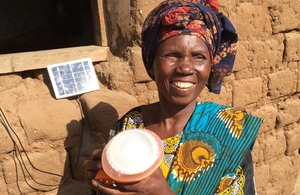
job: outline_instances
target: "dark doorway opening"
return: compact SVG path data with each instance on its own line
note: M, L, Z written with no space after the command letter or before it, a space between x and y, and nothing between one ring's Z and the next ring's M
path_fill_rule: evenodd
M25 0L4 0L0 2L0 54L5 54L12 53L33 51L64 48L91 45L95 45L93 30L93 25L91 13L90 0Z

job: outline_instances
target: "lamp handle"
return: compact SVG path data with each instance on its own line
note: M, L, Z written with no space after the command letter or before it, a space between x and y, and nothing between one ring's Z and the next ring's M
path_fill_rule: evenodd
M107 185L109 185L113 183L113 180L105 173L103 169L99 170L95 178L96 179L97 179L106 184Z

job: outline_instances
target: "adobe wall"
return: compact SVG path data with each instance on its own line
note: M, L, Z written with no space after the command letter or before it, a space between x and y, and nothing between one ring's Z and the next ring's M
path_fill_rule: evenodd
M77 97L55 100L52 88L46 69L0 75L0 107L5 114L12 128L21 141L32 164L39 169L68 177L72 173L69 180L55 175L51 175L32 169L22 148L22 156L28 169L32 176L39 184L35 183L20 165L20 161L15 156L14 145L5 129L0 124L0 194L7 195L23 194L28 195L44 194L49 195L57 194L61 195L90 194L89 187L85 184L83 161L89 158L92 150L104 147L109 130L119 117L131 108L138 105L154 102L158 100L155 83L149 79L143 67L140 48L140 34L142 21L148 13L159 1L155 0L144 1L132 0L104 0L108 31L108 42L112 52L111 58L106 62L96 63L94 67L99 80L100 90L82 95L77 103ZM300 111L300 19L300 8L299 1L281 0L256 1L236 0L219 0L220 10L229 17L239 33L239 47L233 74L226 79L220 95L209 94L206 88L199 97L199 101L212 101L230 106L243 107L251 114L266 119L261 128L253 152L255 178L258 195L293 195L300 194L300 181L296 184L300 169ZM82 105L85 118L82 122L79 104ZM80 152L76 169L72 172ZM80 142L83 129L83 137L80 150ZM9 130L16 142L15 134ZM40 184L54 185L46 186ZM64 183L57 186L60 182Z

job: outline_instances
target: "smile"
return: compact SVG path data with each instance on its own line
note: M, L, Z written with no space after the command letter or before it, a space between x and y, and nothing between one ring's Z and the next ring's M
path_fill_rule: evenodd
M172 82L173 85L179 88L184 89L189 88L195 85L193 84L195 83L185 82Z

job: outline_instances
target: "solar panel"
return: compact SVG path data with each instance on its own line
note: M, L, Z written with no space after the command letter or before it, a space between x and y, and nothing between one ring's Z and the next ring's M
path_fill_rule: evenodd
M58 64L48 65L47 68L56 97L57 99L67 97L73 96L100 89L96 75L90 58L85 58L87 59L83 59L72 61L60 63Z

